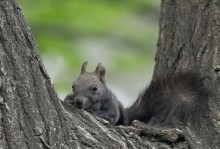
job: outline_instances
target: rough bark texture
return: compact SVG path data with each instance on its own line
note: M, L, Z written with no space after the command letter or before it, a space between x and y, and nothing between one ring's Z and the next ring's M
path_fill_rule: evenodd
M207 86L213 95L208 99L211 112L208 117L204 118L204 122L203 127L200 131L199 137L203 139L202 143L207 145L211 148L220 148L220 137L219 133L220 127L220 99L219 101L220 93L220 31L220 0L197 0L193 1L183 0L162 0L160 22L160 30L158 42L158 49L156 57L156 64L154 73L154 77L158 77L168 72L173 72L189 70L198 71L205 79L206 86Z
M200 132L189 127L179 127L182 129L159 128L142 124L142 123L135 121L132 126L125 127L121 126L114 127L103 120L96 119L88 113L84 111L76 109L72 106L61 102L58 98L51 83L50 79L45 70L37 48L29 29L26 25L20 9L14 0L1 0L0 3L0 148L9 149L36 149L46 148L63 149L70 148L74 149L81 148L121 148L125 149L156 148L214 148L219 148L219 101L218 94L220 94L219 85L219 74L220 69L219 52L219 25L220 21L219 14L220 6L217 0L213 1L207 1L163 0L161 8L160 31L160 35L158 43L157 61L154 76L158 76L168 71L195 68L207 78L207 86L213 91L213 95L210 99L211 114L213 119L208 116L204 120L204 126Z

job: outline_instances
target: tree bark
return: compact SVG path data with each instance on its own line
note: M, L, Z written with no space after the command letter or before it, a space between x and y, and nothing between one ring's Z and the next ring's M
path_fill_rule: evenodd
M204 118L204 122L203 127L198 136L203 140L202 144L206 144L211 148L220 148L220 137L219 133L220 127L220 99L219 101L220 93L220 74L220 31L220 0L199 0L195 1L179 0L178 1L172 0L162 0L161 9L160 22L159 26L160 30L158 42L158 47L156 57L156 64L154 72L154 78L169 72L174 72L190 70L199 72L205 79L206 87L210 90L211 94L208 100L210 112L208 117Z
M160 30L154 77L157 77L168 71L176 72L182 69L195 69L208 79L206 81L207 86L213 93L209 100L211 113L208 117L204 119L204 125L200 133L188 127L182 129L172 128L160 128L149 126L135 120L132 126L112 126L105 121L98 118L95 118L85 111L77 109L66 103L62 103L58 98L48 75L45 70L36 45L29 29L25 22L20 8L14 0L0 0L0 111L0 148L8 149L26 148L31 149L52 148L56 149L77 148L121 148L125 149L154 148L219 148L219 101L217 97L220 93L218 89L220 64L219 57L219 24L220 20L218 12L220 6L218 1L209 1L207 0L191 2L183 0L176 1L172 0L163 0L161 7Z

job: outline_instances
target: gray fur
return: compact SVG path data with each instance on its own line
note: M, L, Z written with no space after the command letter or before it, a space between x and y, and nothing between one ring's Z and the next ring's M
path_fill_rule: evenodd
M182 122L183 124L190 123L193 125L199 126L201 118L208 113L208 107L207 100L208 102L209 93L207 89L203 83L203 78L199 74L195 72L188 71L186 72L181 72L174 75L169 74L160 78L151 81L150 85L141 93L133 105L126 109L128 114L129 123L136 119L144 122L152 124L158 123L161 125L172 125L176 122Z
M205 87L203 83L203 79L198 73L189 71L187 72L181 72L174 75L169 74L156 79L152 80L149 86L142 92L134 103L134 104L125 110L123 106L117 99L115 95L108 89L106 85L105 74L105 68L99 63L96 68L94 72L87 72L86 69L88 62L84 62L82 66L80 75L77 80L73 84L73 93L66 96L65 101L70 103L93 114L94 115L108 120L111 124L118 125L122 124L123 125L129 124L135 119L151 124L159 123L161 125L172 125L177 122L196 124L199 124L201 119L204 115L208 113L208 107L207 100L209 93Z
M73 82L72 89L73 87L73 93L69 95L63 100L72 104L78 108L83 109L89 112L94 115L105 119L109 121L111 124L118 125L127 123L127 116L123 106L122 105L117 99L115 95L108 89L106 85L105 74L105 68L99 63L96 68L95 72L87 72L86 69L88 62L84 62L82 66L80 75L77 80Z

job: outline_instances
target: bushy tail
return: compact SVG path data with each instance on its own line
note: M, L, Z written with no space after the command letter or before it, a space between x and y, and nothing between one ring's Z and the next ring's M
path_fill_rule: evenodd
M206 88L205 88L203 84L203 80L197 73L191 72L182 72L184 73L179 73L173 76L169 75L152 81L148 88L145 89L139 96L135 103L130 107L127 110L129 118L129 123L135 119L142 121L146 123L153 120L162 125L171 124L175 122L181 122L185 123L189 122L194 123L198 123L202 115L207 111L208 107L207 100L208 96L208 92Z

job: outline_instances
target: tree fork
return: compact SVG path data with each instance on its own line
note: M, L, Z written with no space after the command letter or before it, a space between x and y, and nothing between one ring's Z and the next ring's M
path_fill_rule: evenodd
M189 127L181 129L168 129L149 126L136 121L132 126L125 127L121 126L115 127L102 120L96 119L88 113L60 101L45 70L36 45L29 29L25 22L19 6L14 0L1 0L0 3L0 139L0 148L8 149L27 148L35 149L46 148L122 148L175 148L215 148L219 147L219 120L215 117L212 122L209 117L204 119L204 126L199 134ZM198 71L208 78L207 85L213 93L213 97L210 97L210 106L214 116L218 115L219 111L219 96L220 92L218 89L220 84L218 75L219 59L219 32L215 31L220 29L218 25L219 20L218 11L220 6L218 1L199 1L187 2L183 0L176 1L172 0L162 0L161 9L160 28L160 32L154 77L166 72L165 68L170 71L199 67ZM198 17L192 17L195 13ZM193 23L190 24L190 19Z

